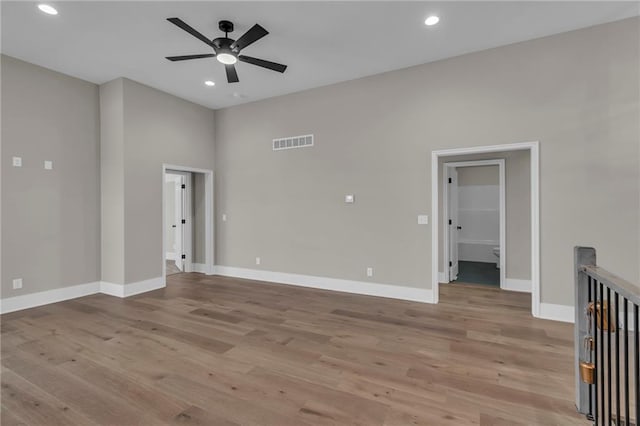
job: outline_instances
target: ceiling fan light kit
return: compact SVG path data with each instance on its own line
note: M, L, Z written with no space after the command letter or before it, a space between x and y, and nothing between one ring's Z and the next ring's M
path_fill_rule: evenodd
M225 65L227 80L230 83L240 82L234 65L239 61L258 66L282 73L286 70L287 66L269 61L240 54L240 51L268 34L267 30L257 24L252 27L244 34L239 39L235 40L228 37L228 33L233 32L234 26L232 22L225 20L219 21L219 27L220 31L224 32L225 36L210 40L202 34L187 24L179 18L174 17L167 20L205 43L213 49L214 53L187 55L166 57L169 61L179 61L195 59L216 57L219 62Z

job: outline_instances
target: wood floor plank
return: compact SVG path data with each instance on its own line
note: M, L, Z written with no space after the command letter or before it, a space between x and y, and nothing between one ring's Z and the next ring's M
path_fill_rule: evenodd
M588 425L588 421L576 413L573 401L573 326L530 317L530 295L462 284L441 286L440 304L433 305L191 273L171 275L166 288L123 299L99 294L1 316L2 378L0 419L3 425L186 425L265 426L357 425L370 426L443 425Z

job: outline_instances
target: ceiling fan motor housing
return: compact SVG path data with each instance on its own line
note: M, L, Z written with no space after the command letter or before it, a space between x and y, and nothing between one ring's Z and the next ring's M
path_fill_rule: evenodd
M232 44L236 41L229 38L223 37L213 39L212 43L216 52L226 52L235 54L239 54L239 50L236 46L232 48Z

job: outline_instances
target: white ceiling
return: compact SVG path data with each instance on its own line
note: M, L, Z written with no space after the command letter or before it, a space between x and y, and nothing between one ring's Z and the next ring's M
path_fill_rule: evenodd
M165 2L106 2L53 0L49 2L59 10L59 16L48 16L39 11L35 2L1 2L1 37L2 53L99 84L123 76L211 108L220 108L420 64L458 55L639 15L639 2L592 2L415 2L372 2L358 1L336 2ZM169 17L179 17L207 36L213 38L221 36L216 24L221 18L233 21L237 30L229 36L236 39L257 21L271 33L244 50L244 54L286 64L290 67L282 74L243 63L236 64L240 83L227 84L223 66L213 58L171 63L163 57L171 55L210 53L210 47L165 20ZM423 22L430 13L441 16L440 24L427 28ZM216 81L215 88L207 87L202 83L208 79Z

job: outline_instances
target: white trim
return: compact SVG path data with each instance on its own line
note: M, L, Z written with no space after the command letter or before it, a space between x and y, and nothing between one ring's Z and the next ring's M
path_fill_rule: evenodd
M101 293L122 298L162 288L166 286L163 277L159 277L151 279L123 285L99 281L66 287L2 299L0 299L0 314L8 313L50 304Z
M100 289L100 282L94 282L70 286L61 288L23 295L11 297L0 300L0 314L8 313L21 310L54 303L98 293Z
M404 286L374 283L305 275L258 270L217 265L215 270L217 275L248 279L251 280L284 284L357 294L374 296L428 303L433 303L433 293L430 289L426 289Z
M574 323L575 319L575 314L573 306L553 304L547 303L540 303L539 308L539 318L558 321L570 323Z
M175 260L175 253L173 252L166 252L165 255L165 260Z
M193 272L206 274L207 275L212 275L215 273L214 272L210 270L206 264L200 263L194 263L192 264L193 268Z
M532 313L534 317L540 317L540 246L539 241L540 237L539 194L539 141L528 142L442 150L431 151L431 196L432 218L432 287L434 304L439 301L439 272L438 239L439 227L438 208L439 204L438 163L439 157L468 154L486 153L521 150L530 150L531 178L531 244L532 248L531 257L532 305Z
M504 290L531 293L531 280L514 279L510 278L506 278L504 286L500 287Z
M505 159L491 159L489 160L479 160L456 162L448 162L443 164L443 219L448 217L449 196L448 185L449 170L452 168L467 167L490 166L498 166L499 172L499 207L498 211L499 217L499 240L498 244L500 248L500 288L505 289L506 281L506 258L507 254L506 245L506 200L505 167ZM443 232L443 243L444 265L448 265L450 256L449 245L449 232ZM451 281L448 267L444 266L446 283ZM459 240L457 241L467 243L470 241L464 241ZM485 241L483 244L491 244Z
M440 283L448 283L446 273L442 272L439 272L438 274L438 278Z
M118 284L106 282L100 282L100 292L109 295L124 298L146 292L166 287L166 283L163 277L154 278L127 284Z
M531 240L532 250L531 254L532 258L531 263L532 297L532 313L534 317L540 316L541 293L540 285L540 216L539 179L539 142L531 142L530 153L531 192Z
M214 182L213 171L209 169L204 169L168 164L162 164L162 178L164 183L167 170L192 173L199 173L205 175L205 264L208 270L212 272L214 269L215 250L214 245L214 237L215 223L213 214L214 208ZM164 187L162 187L162 236L163 252L167 251L164 247L165 240L164 209ZM162 259L162 276L163 282L166 282L166 260ZM193 264L189 266L193 269Z

